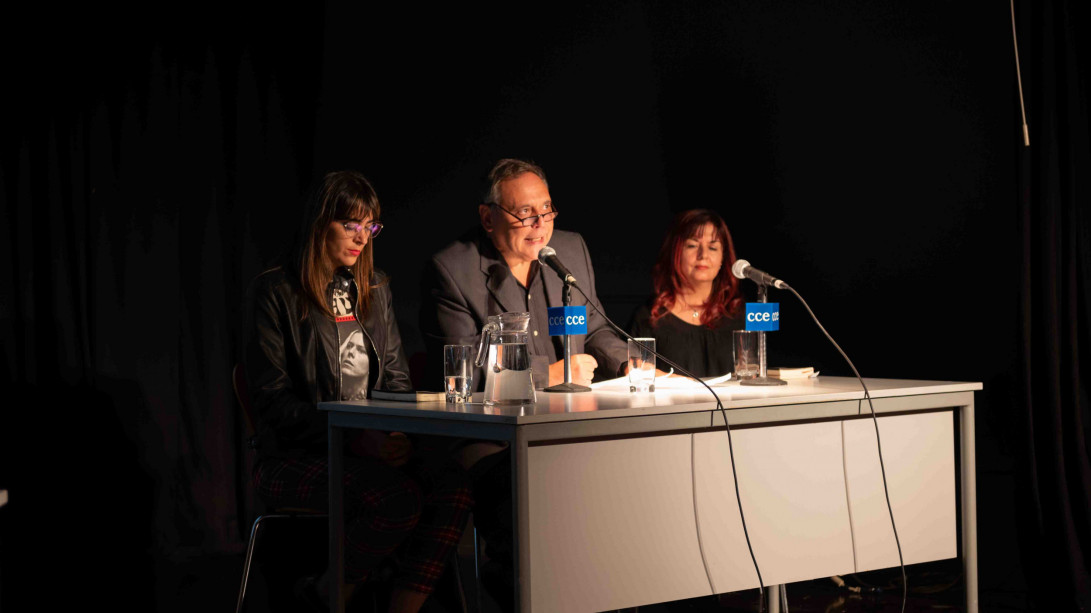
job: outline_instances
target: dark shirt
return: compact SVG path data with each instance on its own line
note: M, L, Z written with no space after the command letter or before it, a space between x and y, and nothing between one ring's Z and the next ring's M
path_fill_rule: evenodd
M531 315L528 332L528 341L531 345L531 355L547 356L551 363L563 359L563 350L562 337L549 337L548 320L548 300L545 293L545 283L542 277L544 270L537 262L533 262L531 270L528 276L528 287L518 286L524 293L523 299L526 309ZM536 386L541 387L548 385L548 381L535 381Z
M721 318L713 328L686 323L670 312L659 319L654 327L650 324L650 308L644 305L635 313L631 331L634 337L652 337L656 339L656 351L701 378L717 376L733 371L733 331L745 329L742 311L736 316ZM656 365L660 370L669 371L669 365Z

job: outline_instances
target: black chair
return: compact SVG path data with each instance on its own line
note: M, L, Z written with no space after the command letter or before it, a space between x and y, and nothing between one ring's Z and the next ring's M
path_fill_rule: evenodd
M254 521L249 537L235 613L242 613L244 603L255 551L264 527L271 522L283 520L319 520L328 521L328 512L318 509L284 507L261 515ZM232 379L235 396L242 409L245 418L248 438L248 446L252 449L256 448L255 431L255 420L250 402L243 369L237 363L232 370ZM458 600L463 613L469 612L458 556L458 549L456 545L447 564L454 572ZM478 603L477 610L481 611L480 598L480 583L476 582ZM378 603L373 593L372 606L374 611L378 612ZM475 539L475 572L477 567L476 537Z
M254 557L263 529L271 522L278 522L282 520L319 520L328 521L328 515L324 510L301 508L280 508L258 516L255 520L250 531L240 586L237 600L236 613L242 612ZM255 421L250 402L243 369L237 363L232 370L232 381L236 399L243 410L246 426L248 445L252 450L256 447L255 432Z

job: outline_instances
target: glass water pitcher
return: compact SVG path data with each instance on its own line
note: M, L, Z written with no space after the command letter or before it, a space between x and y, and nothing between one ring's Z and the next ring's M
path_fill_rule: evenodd
M490 316L481 333L475 365L485 368L484 404L492 406L518 406L532 404L536 401L536 397L527 342L530 316L529 312L516 312Z

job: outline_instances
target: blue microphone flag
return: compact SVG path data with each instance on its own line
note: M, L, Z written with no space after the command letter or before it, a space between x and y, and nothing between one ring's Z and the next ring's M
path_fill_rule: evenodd
M570 306L568 307L549 307L548 312L549 335L553 336L574 335L587 335L587 306Z
M746 303L745 324L746 331L775 331L779 330L779 303Z

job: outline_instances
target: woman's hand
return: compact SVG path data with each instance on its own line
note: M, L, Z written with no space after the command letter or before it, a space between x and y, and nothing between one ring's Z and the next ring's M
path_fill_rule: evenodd
M375 458L390 466L397 467L404 465L411 457L413 449L411 441L405 434L398 432L389 433L373 430L361 430L349 442L349 451L356 456Z
M413 450L411 441L404 433L396 432L392 432L386 437L381 446L379 458L385 463L393 467L399 467L408 462Z

